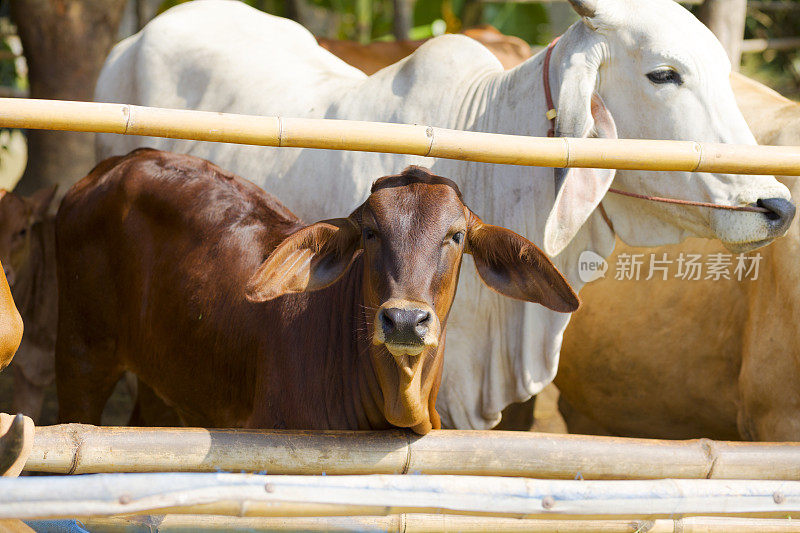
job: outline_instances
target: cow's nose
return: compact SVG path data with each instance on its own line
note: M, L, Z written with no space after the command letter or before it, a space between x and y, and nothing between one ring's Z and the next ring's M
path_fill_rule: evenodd
M782 235L787 231L794 217L796 209L795 205L789 200L782 198L768 198L766 199L760 199L756 202L758 206L763 207L769 210L765 215L769 222L772 234L777 236Z
M428 331L429 325L431 321L431 316L430 312L425 310L412 308L385 308L379 314L379 318L386 343L395 344L418 345L424 343L424 338Z

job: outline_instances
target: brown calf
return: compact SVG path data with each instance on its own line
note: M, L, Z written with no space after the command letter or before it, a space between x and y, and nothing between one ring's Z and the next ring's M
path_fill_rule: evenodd
M2 191L0 197L0 258L4 266L4 272L25 326L25 332L11 368L14 375L14 393L12 411L26 414L36 421L40 414L45 388L54 381L54 356L57 321L57 284L56 280L54 216L46 214L55 194L55 186L38 191L28 198L10 192Z
M270 195L250 183L194 157L143 149L103 162L68 192L57 215L59 318L56 365L61 420L96 423L115 382L126 369L132 371L178 412L188 425L263 428L326 429L378 429L406 426L421 434L441 425L434 409L443 360L445 323L454 295L463 251L472 254L485 283L508 296L538 302L565 313L577 308L579 299L539 248L509 230L484 224L464 206L455 183L416 167L376 181L371 196L348 217L305 225Z

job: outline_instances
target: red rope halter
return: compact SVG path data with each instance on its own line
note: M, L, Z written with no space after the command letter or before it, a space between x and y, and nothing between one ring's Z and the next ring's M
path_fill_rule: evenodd
M758 206L734 206L686 200L658 197L635 193L609 187L608 191L617 194L634 198L664 203L691 206L738 211L767 213L771 210ZM552 52L560 37L556 37L548 46L545 55L543 70L543 78L545 97L547 109L546 116L551 123L547 133L547 137L555 137L555 132L557 111L553 102L549 79L550 63ZM614 232L613 225L601 202L598 206L600 212L610 229Z

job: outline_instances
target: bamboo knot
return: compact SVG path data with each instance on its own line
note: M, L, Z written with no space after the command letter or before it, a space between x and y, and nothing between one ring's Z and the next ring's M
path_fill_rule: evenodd
M80 456L83 450L84 439L83 436L87 429L85 425L81 424L68 424L68 434L73 445L73 451L72 460L69 471L66 473L69 475L75 474L79 468L80 462Z
M702 450L706 456L708 466L704 476L707 479L712 479L714 476L714 472L719 456L713 441L707 438L703 438L698 441Z
M543 509L549 510L553 508L556 502L553 496L548 495L543 498L541 504Z

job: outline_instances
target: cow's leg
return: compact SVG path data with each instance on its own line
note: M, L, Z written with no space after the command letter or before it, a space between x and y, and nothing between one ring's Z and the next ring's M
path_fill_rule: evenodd
M574 433L588 435L605 435L607 436L614 435L598 423L582 412L572 406L562 394L558 401L558 408L565 421L569 433Z
M116 356L116 342L109 338L95 338L88 340L79 334L77 328L71 327L69 318L64 319L60 317L56 351L56 379L60 422L77 422L99 425L103 409L117 382L124 372L124 368Z
M12 364L14 393L12 404L12 413L21 413L31 418L35 424L39 423L41 413L45 394L45 387L38 385L27 378L22 370L19 366Z
M128 425L142 427L177 427L184 426L177 412L163 401L150 386L139 380L137 387L137 392L135 406Z
M502 417L501 421L494 429L500 430L529 431L533 428L534 420L534 409L536 397L534 396L524 402L513 403L507 406L502 412Z

